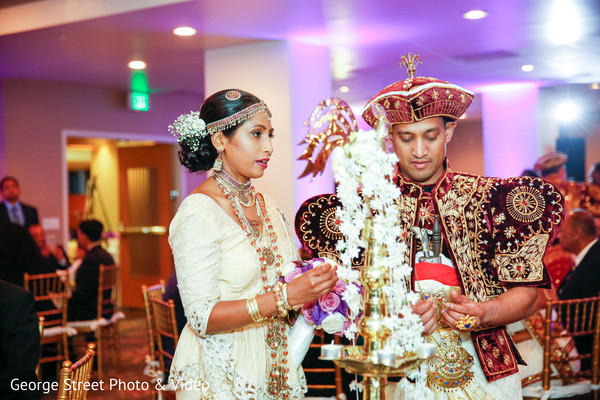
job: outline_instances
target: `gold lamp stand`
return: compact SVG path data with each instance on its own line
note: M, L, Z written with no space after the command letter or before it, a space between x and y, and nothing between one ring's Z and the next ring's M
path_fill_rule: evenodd
M385 348L391 333L385 325L385 319L388 315L387 306L387 297L383 291L383 287L389 283L389 275L386 267L373 263L374 240L373 235L373 224L372 217L367 217L363 231L363 237L367 243L367 247L365 251L365 264L361 271L360 278L364 292L364 313L358 325L359 334L364 338L364 346L356 346L329 345L326 347L337 346L339 351L327 352L322 352L321 359L331 360L338 366L345 369L349 373L363 376L363 400L386 400L385 388L388 383L388 376L403 376L408 370L416 367L431 354L426 354L421 357L413 352L396 355L394 351Z

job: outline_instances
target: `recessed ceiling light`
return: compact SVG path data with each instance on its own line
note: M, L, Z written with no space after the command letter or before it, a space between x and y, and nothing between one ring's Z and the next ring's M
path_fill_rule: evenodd
M590 89L595 90L599 90L600 88L600 84L598 83L594 83L590 85Z
M486 11L480 10L472 10L467 12L466 11L463 15L464 20L465 19L469 19L473 20L485 18L488 14Z
M347 86L344 86L340 87L340 92L345 93L347 93L349 91L349 87Z
M138 60L133 60L128 63L128 67L131 69L138 70L144 69L146 68L146 64L144 61Z
M195 35L197 31L194 28L190 27L182 26L174 29L173 32L175 35L182 36L191 36Z
M528 64L521 66L521 70L525 72L530 72L534 70L534 65Z

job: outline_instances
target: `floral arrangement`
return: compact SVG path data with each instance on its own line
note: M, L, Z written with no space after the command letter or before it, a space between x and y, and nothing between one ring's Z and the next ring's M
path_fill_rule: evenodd
M354 340L358 331L356 324L362 315L363 304L362 299L362 288L358 282L358 277L356 273L348 272L341 266L330 260L322 258L316 258L309 261L294 261L284 268L285 273L280 278L281 282L289 283L305 272L324 263L338 266L338 279L332 291L315 301L303 305L300 309L300 313L307 323L328 333L346 337L350 340Z
M419 295L412 291L410 285L411 267L404 262L407 249L406 243L398 238L403 234L396 224L398 211L394 202L400 197L400 189L391 181L398 161L396 154L384 151L384 144L388 131L389 124L385 115L385 110L373 110L380 122L376 130L365 131L359 130L351 133L346 144L333 152L333 170L335 179L338 184L337 193L343 206L336 211L340 223L339 228L344 237L337 245L343 265L351 265L351 261L368 245L361 235L368 215L373 219L372 235L375 239L373 251L373 263L386 266L389 272L389 285L383 288L388 300L388 316L385 322L391 333L388 344L395 353L417 352L419 347L424 344L423 327L420 317L412 312L411 306L419 299ZM432 393L426 388L426 370L422 367L408 373L399 385L405 390L406 398L428 399Z
M180 144L186 142L192 151L197 151L199 147L200 139L208 135L205 122L200 117L198 111L192 111L178 117L173 124L168 127L168 131L174 136L175 136Z

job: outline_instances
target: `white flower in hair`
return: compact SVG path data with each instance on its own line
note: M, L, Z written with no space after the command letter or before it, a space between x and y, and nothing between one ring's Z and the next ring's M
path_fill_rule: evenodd
M192 151L196 151L199 149L200 139L208 135L205 122L199 117L199 111L193 111L191 112L180 116L175 120L173 124L168 127L169 132L176 137L179 143L186 141Z

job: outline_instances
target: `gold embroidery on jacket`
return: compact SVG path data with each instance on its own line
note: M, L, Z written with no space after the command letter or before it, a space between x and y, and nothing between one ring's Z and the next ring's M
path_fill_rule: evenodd
M544 198L539 190L535 188L524 186L518 186L511 190L507 196L506 201L507 210L512 217L516 220L529 223L537 220L542 216L545 206Z
M506 282L540 281L543 277L542 258L549 238L548 234L538 234L529 239L517 252L496 254L492 264L498 269L498 274L500 279Z

